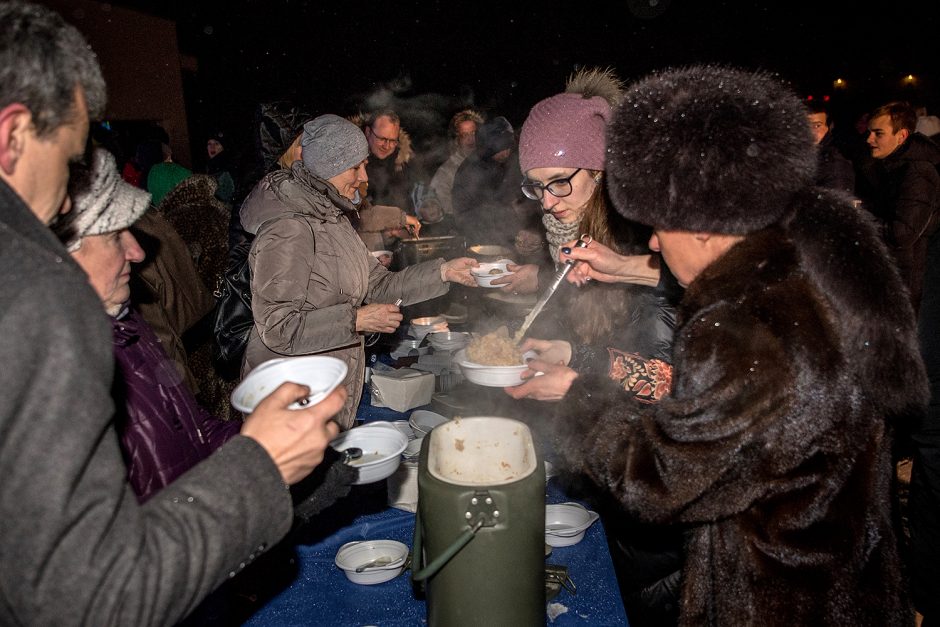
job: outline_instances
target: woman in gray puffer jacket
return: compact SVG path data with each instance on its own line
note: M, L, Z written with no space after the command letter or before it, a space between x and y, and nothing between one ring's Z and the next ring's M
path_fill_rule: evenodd
M240 216L247 231L256 233L248 258L252 273L252 307L255 323L249 339L242 370L243 376L263 362L277 357L322 354L340 358L350 367L345 382L348 393L347 403L336 419L345 430L353 425L364 378L363 334L396 331L402 319L396 299L408 305L447 293L449 281L475 287L476 283L468 270L477 263L469 258L427 261L395 273L387 271L368 251L349 220L356 217L359 200L358 185L368 180L365 168L369 149L364 135L353 123L328 113L305 124L302 139L302 161L294 163L290 170L278 170L267 175L245 202Z

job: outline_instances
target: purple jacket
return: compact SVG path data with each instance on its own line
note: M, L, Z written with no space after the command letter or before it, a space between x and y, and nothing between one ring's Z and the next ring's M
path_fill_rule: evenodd
M173 362L167 355L152 329L132 308L125 316L112 319L114 352L117 368L114 385L117 427L128 468L128 478L141 503L209 455L240 430L241 421L221 421L201 407L184 383Z

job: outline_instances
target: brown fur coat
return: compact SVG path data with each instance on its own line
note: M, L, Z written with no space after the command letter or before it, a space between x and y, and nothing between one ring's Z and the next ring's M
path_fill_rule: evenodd
M897 272L871 226L841 198L815 189L798 194L789 216L778 224L750 234L691 283L681 304L674 348L673 395L650 407L629 401L600 378L580 377L561 406L556 424L560 447L574 466L614 494L627 510L648 521L677 522L690 526L688 557L683 579L681 623L685 625L894 625L910 623L911 617L902 585L890 513L890 423L922 410L927 394L912 314Z

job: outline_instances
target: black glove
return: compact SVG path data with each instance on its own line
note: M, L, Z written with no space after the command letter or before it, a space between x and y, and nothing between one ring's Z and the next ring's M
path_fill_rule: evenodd
M323 461L304 479L291 487L295 518L304 523L310 520L314 516L348 494L353 483L358 480L359 469L343 463L343 454L330 447L325 450Z

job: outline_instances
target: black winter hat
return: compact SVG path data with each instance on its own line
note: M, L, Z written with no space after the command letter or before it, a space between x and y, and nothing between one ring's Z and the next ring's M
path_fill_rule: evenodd
M478 128L476 135L476 150L481 158L488 159L497 153L507 149L513 147L515 140L513 127L505 117L499 116L486 122Z
M739 234L755 231L777 222L785 215L792 195L812 183L816 169L816 150L806 119L806 109L798 96L768 73L705 65L665 71L648 77L629 86L607 129L607 171L610 197L618 211L627 218L663 229Z

